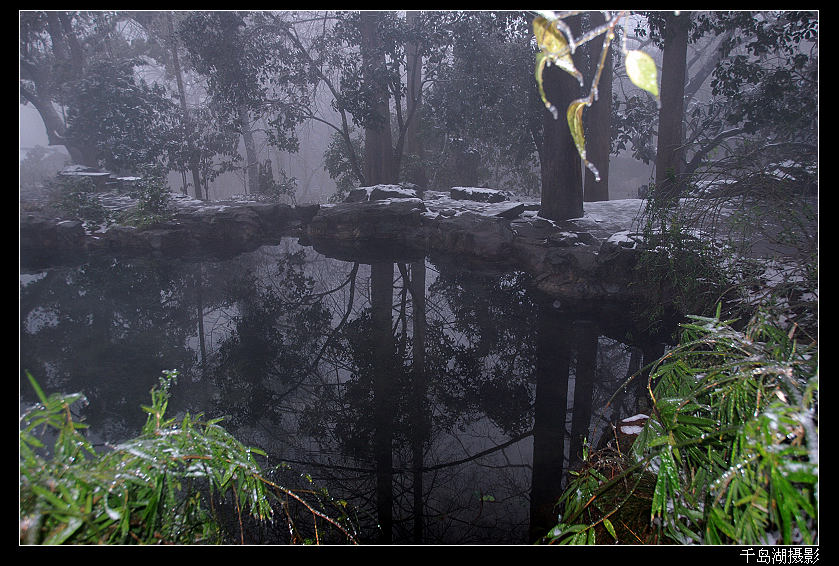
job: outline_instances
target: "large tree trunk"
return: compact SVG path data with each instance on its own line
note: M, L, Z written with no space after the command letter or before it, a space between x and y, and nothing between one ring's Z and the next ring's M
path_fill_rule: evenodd
M547 99L555 106L558 112L557 120L546 108L543 112L544 129L541 168L541 207L539 215L550 220L561 220L583 216L583 193L581 169L581 161L570 132L566 117L566 111L570 103L581 96L581 89L577 80L568 73L555 66L548 66L543 73L543 85ZM572 17L565 20L575 37L579 35L580 27L578 17Z
M586 150L588 158L597 168L600 174L600 180L596 182L594 174L588 169L585 170L584 189L584 200L588 202L609 200L608 182L609 176L609 164L611 144L611 117L613 66L612 61L612 49L610 48L605 60L598 87L598 100L586 110L587 122ZM599 62L603 43L606 39L605 34L591 42L590 52L592 64L592 77ZM592 27L600 25L601 21L593 21ZM605 23L605 16L599 18Z
M365 128L365 144L364 177L367 185L395 182L396 176L393 170L393 150L387 87L384 80L385 72L385 59L379 36L378 27L382 13L374 11L361 11L361 48L364 83L370 85L376 85L374 99L372 103L373 111L377 119Z
M378 520L381 530L379 543L390 543L392 539L393 515L393 441L394 369L393 365L394 347L394 339L391 331L393 295L393 263L378 263L371 265L371 304L375 338L375 345L373 355L373 382L374 454L376 473L376 499Z
M44 124L49 145L65 145L73 163L92 167L98 166L98 151L95 146L78 144L65 139L67 126L53 103L58 99L57 88L62 79L53 75L54 68L59 68L63 70L62 76L78 79L83 76L85 68L82 47L73 29L73 14L66 12L49 11L44 13L46 17L46 30L49 34L52 47L52 55L56 63L36 63L37 59L22 59L20 65L20 77L32 83L25 85L21 81L21 96L37 110Z
M678 197L680 189L680 176L683 170L684 142L683 124L688 34L691 12L668 12L665 22L661 80L661 107L659 115L659 125L656 164L656 197L669 199Z
M68 152L73 163L93 167L98 166L97 152L94 147L84 147L71 143L64 137L66 130L66 125L51 101L43 98L30 90L21 88L21 92L26 101L32 104L38 112L44 124L49 145L64 145Z
M562 479L566 472L564 450L566 443L567 398L568 392L572 335L569 321L549 303L539 304L534 338L536 346L536 383L533 424L533 461L530 497L530 541L539 540L557 524L556 503L562 493Z

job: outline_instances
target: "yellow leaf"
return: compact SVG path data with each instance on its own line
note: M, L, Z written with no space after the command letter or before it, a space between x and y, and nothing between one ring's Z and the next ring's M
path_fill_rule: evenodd
M582 116L584 108L589 105L588 99L578 99L571 102L567 110L567 119L573 140L580 156L586 167L595 175L595 180L599 182L600 178L599 172L594 165L587 160L586 155L584 132Z
M582 159L586 159L585 144L585 140L583 130L582 114L583 110L586 105L586 101L582 99L572 101L567 110L567 118L572 137Z
M550 22L542 16L537 16L533 22L534 34L536 38L538 47L547 53L557 56L570 52L566 39L562 33Z
M582 87L583 81L582 75L575 67L566 38L557 28L555 24L541 16L537 16L533 21L534 33L539 47L549 62L556 65L576 78Z
M654 61L651 56L644 52L639 50L631 50L626 55L626 71L631 81L638 87L651 93L657 100L659 96L657 69Z

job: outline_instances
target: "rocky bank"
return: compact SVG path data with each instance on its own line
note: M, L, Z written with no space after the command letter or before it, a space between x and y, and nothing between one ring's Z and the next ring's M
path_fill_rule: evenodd
M260 202L204 202L179 196L174 198L170 218L141 228L115 224L90 231L79 221L60 218L37 209L20 212L20 261L22 270L83 261L91 254L104 253L131 256L202 258L228 257L277 242L281 237L292 236L327 256L365 263L380 261L412 261L425 256L445 256L478 268L523 270L531 274L538 289L559 301L594 300L619 303L631 298L636 291L629 282L637 251L628 229L642 202L637 200L586 203L586 217L558 223L538 217L539 203L488 188L456 187L447 192L422 191L408 186L380 185L354 190L344 203L294 206ZM125 195L105 194L102 202L113 209L132 205Z

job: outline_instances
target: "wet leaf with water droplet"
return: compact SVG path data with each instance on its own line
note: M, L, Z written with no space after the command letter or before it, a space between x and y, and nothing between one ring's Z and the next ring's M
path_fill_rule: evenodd
M583 76L576 68L573 60L570 54L571 52L568 42L564 35L559 31L554 22L549 22L546 18L539 16L533 21L534 33L538 45L548 62L556 65L576 78L582 87L583 83ZM541 62L543 68L546 62ZM537 68L540 62L537 59ZM542 71L537 71L540 75Z
M585 140L583 131L582 114L584 108L586 104L585 100L579 99L572 102L567 109L567 118L573 139L581 158L585 159Z
M567 119L573 140L580 156L586 166L593 174L599 183L600 177L599 172L594 165L587 160L586 155L584 131L582 118L583 110L590 103L585 99L576 99L570 104L567 110Z

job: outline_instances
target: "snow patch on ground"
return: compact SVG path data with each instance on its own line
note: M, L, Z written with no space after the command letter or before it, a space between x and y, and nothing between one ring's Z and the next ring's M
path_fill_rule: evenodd
M649 416L645 414L640 413L633 416L623 419L622 422L633 422L639 420L645 420L649 418Z
M623 434L632 435L637 435L641 433L644 427L640 426L620 426L620 430Z

